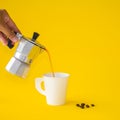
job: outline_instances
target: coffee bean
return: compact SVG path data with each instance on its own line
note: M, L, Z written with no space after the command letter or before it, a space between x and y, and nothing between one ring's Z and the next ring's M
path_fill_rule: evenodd
M93 107L96 105L92 104L90 105Z
M85 107L84 106L80 106L80 108L84 109Z
M81 103L81 108L84 109L85 103Z
M77 107L80 107L80 104L76 104Z
M84 109L84 105L76 104L76 106L81 108Z
M85 106L85 103L81 103L81 106Z
M91 106L87 105L86 104L86 108L89 108Z

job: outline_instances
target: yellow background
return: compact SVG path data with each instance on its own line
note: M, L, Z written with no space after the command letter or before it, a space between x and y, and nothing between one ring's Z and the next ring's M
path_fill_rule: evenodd
M45 97L38 93L35 89L34 80L37 77L41 77L45 73L50 72L50 66L47 55L44 51L32 64L31 69L27 78L26 79L22 79L12 75L5 70L5 67L9 60L13 55L15 51L16 47L11 50L4 46L0 42L0 120L40 120L49 119L56 120L67 119L71 120L75 119L84 120L119 120L120 118L119 112L120 106L120 46L120 4L119 0L22 0L18 1L14 0L0 0L0 9L5 8L8 12L17 25L21 31L25 36L32 37L32 33L35 31L39 32L41 35L38 40L42 44L46 46L50 51L55 71L67 72L71 74L69 81L69 85L67 93L67 104L63 106L52 107L46 104ZM84 109L85 110L76 107L76 103L80 103L83 102L90 104L93 103L96 105L94 108Z

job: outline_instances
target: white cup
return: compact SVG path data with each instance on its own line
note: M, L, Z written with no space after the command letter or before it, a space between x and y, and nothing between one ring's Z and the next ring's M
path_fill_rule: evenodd
M36 78L35 81L35 86L39 93L41 93L41 94L46 96L47 104L50 105L62 105L66 103L66 96L68 81L69 74L65 73L58 72L54 73L55 75L55 77L52 77L52 73L49 73L42 76L44 77L40 78ZM44 82L44 89L45 87L44 91L41 86L41 83Z

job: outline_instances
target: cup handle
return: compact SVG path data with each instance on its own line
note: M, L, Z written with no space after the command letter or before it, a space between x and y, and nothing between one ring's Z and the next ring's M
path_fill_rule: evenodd
M40 94L41 92L41 94L46 96L46 94L45 89L44 91L41 87L41 83L44 82L43 78L36 78L35 81L35 87L38 91Z

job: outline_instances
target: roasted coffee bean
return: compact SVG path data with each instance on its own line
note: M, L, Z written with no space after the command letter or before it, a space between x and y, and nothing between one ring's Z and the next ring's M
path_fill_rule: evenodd
M80 104L76 104L77 107L80 107Z
M81 108L84 109L85 103L81 103Z
M81 108L84 109L84 106L79 104L76 104L76 106Z
M84 106L80 106L80 108L84 109L85 107Z
M91 106L87 105L86 104L86 108L89 108Z
M85 106L85 103L81 103L81 106Z
M96 105L92 104L90 105L93 107Z

